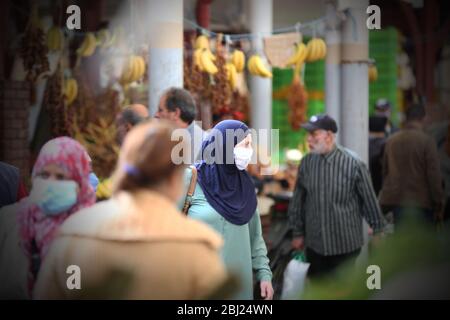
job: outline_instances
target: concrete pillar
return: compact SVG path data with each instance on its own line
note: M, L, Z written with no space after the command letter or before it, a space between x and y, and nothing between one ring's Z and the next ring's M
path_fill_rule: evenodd
M251 100L251 126L255 129L272 129L272 79L255 76L250 76ZM272 0L249 0L249 26L250 32L257 35L261 33L267 34L268 32L272 32L273 22L273 5ZM263 52L263 47L262 36L253 39L253 46L256 52Z
M326 5L326 11L327 19L326 24L325 39L327 46L327 54L325 64L325 71L326 75L325 86L325 102L326 112L335 119L338 125L339 131L336 138L338 143L340 143L341 130L340 132L341 124L340 118L341 102L341 68L340 64L341 60L341 40L340 21L336 13L336 8L335 1L329 1Z
M346 0L345 3L349 6L347 17L344 21L342 27L342 46L341 101L341 141L344 146L356 152L363 161L367 163L368 159L368 95L369 91L368 76L368 30L366 24L367 17L366 10L369 4L369 0Z
M183 87L183 1L177 0L167 0L163 1L157 0L148 0L148 16L150 35L149 62L149 107L150 115L153 116L157 110L158 102L161 95L164 91L170 87Z
M366 25L367 16L366 11L369 4L369 0L339 0L338 5L345 4L346 8L338 8L341 9L347 9L346 18L343 23L342 28L342 49L341 53L342 63L341 80L341 139L342 145L352 150L367 164L368 162L368 123L369 109L368 102L369 98L368 67L368 29ZM363 220L363 230L364 244L357 262L361 266L365 265L368 259L368 224Z

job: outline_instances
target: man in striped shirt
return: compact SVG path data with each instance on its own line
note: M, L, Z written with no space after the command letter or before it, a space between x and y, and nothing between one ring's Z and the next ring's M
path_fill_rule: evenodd
M343 262L357 257L363 245L363 231L362 220L365 219L376 234L382 232L385 222L374 192L367 167L353 152L335 144L335 135L338 129L335 121L327 115L312 116L310 121L302 126L308 131L307 141L311 152L303 158L299 168L295 191L289 206L289 215L290 223L293 229L293 237L292 245L294 249L301 250L306 246L306 256L311 265L309 271L309 276L318 276L332 271Z

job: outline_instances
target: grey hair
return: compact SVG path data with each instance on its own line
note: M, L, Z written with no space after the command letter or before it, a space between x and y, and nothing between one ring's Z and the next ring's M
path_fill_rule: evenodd
M120 121L123 123L127 123L131 125L132 126L134 126L148 119L149 118L143 117L133 110L131 108L127 107L121 112L120 117Z
M180 119L189 124L195 119L196 115L196 107L195 102L191 94L187 90L180 88L173 87L168 89L165 93L166 100L165 103L168 110L172 112L177 110L176 109L180 109Z

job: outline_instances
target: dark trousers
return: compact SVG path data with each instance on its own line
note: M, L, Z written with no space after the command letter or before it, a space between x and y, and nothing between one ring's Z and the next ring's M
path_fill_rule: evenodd
M344 263L356 259L359 254L361 249L348 253L339 255L325 256L321 255L309 248L306 248L306 259L310 264L308 272L308 276L312 278L316 278L332 273L338 267Z

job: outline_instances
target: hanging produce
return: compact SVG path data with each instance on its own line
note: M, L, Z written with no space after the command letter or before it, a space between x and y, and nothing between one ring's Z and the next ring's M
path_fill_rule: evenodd
M197 37L195 41L195 49L205 49L210 50L209 40L207 36L203 35L201 35Z
M313 62L324 59L326 57L327 49L325 42L322 39L318 38L312 38L308 43L306 47L307 51L306 63L307 62Z
M95 50L97 46L97 40L93 32L88 32L85 36L83 41L81 45L77 50L77 54L82 57L88 57L94 54Z
M194 63L200 71L204 71L208 73L213 75L217 73L218 69L214 62L216 61L216 57L211 51L209 42L209 38L204 35L201 35L196 38L194 46L195 49L193 57L194 57Z
M295 65L299 63L302 64L305 60L307 56L307 49L305 44L301 42L295 44L295 52L288 60L286 64L286 66L290 66Z
M118 92L110 87L106 88L101 94L97 94L93 90L87 83L82 73L76 73L73 78L77 80L78 86L78 94L71 106L66 107L67 111L72 113L70 122L66 125L70 135L85 146L92 159L93 170L99 177L104 178L110 176L117 162L117 158L119 147L116 140L116 127L115 120L116 116L120 111Z
M122 85L126 85L139 80L144 76L146 69L146 65L144 60L141 56L135 55L131 55L125 62L122 73L120 81Z
M113 45L115 41L116 33L111 34L111 32L107 29L103 29L99 31L98 31L96 36L97 42L97 46L103 49L108 48L109 48Z
M33 104L35 100L35 86L37 78L42 74L49 71L49 63L47 55L48 53L48 48L46 44L45 34L39 25L38 12L36 5L34 5L32 9L31 15L23 36L20 42L20 50L19 48L20 56L23 61L24 68L26 72L26 79L30 84L32 89L31 94L31 100Z
M200 69L207 72L208 73L213 75L217 73L218 69L214 62L217 58L207 49L196 49L198 50L202 50L200 54L200 60L199 58L200 64Z
M237 77L238 77L236 68L234 64L229 62L225 64L225 67L227 76L227 80L229 81L231 89L233 90L236 88L237 84Z
M59 64L54 74L49 77L47 82L42 105L45 106L46 110L50 116L50 129L52 137L64 136L70 134L70 126L71 112L66 107L64 103L63 80L62 82L63 77L62 72L60 65Z
M218 113L222 108L227 107L229 108L231 101L232 91L227 73L227 69L225 68L226 62L226 54L225 49L222 44L222 39L223 35L219 33L216 43L216 64L218 71L217 73L213 75L210 87L211 93L211 104L213 109L213 113Z
M71 78L64 80L64 99L65 101L67 106L71 105L76 98L78 93L78 84L76 80L72 78Z
M259 55L255 54L250 57L248 61L247 67L249 71L252 75L258 76L266 78L272 78L272 73L265 65L263 61Z
M234 49L231 59L231 61L234 65L237 72L239 73L243 72L243 71L245 67L245 57L244 53L240 50L236 49L235 51Z
M300 61L296 63L296 65L294 72L293 82L289 87L287 97L289 108L288 120L293 130L299 130L302 123L306 122L307 108L307 98L308 100L307 92L304 87L300 74L303 64Z
M63 49L64 43L64 34L62 30L56 26L52 26L47 33L47 45L49 50L52 51L59 51Z
M369 82L375 82L378 78L378 73L377 68L375 64L371 63L372 64L369 64L368 72Z

